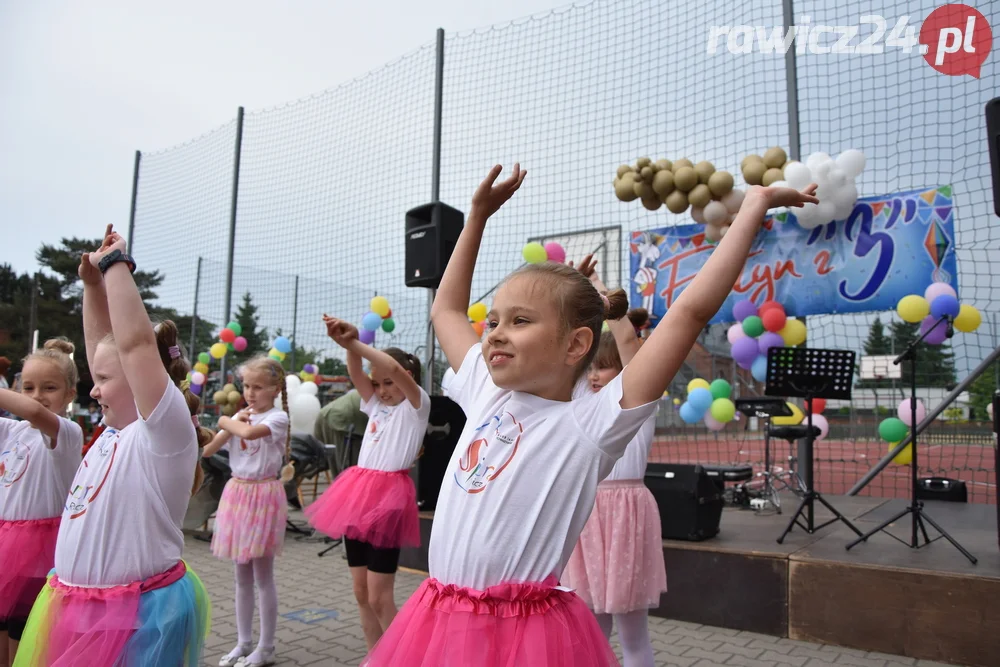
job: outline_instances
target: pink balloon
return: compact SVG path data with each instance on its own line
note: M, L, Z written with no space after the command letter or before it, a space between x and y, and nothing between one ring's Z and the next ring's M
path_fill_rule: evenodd
M913 426L911 418L912 417L911 410L910 399L905 399L900 404L897 411L897 415L901 421L909 427ZM916 416L918 425L926 418L926 410L922 401L918 399L916 405Z
M246 348L248 343L245 337L240 336L235 338L233 342L233 346L236 352L243 352Z
M746 335L742 328L741 324L738 323L733 325L728 329L727 334L727 338L731 345L741 338L746 337Z
M720 422L712 417L709 411L706 412L703 418L703 422L710 431L719 431L726 427L724 423Z
M933 282L926 290L924 294L925 299L931 304L938 296L947 295L957 298L957 295L954 289L946 283L940 282Z
M822 414L813 414L812 419L812 424L820 429L820 433L816 440L817 441L821 441L828 435L829 429L829 422Z
M558 242L549 242L543 245L547 255L548 261L560 263L564 263L566 258L566 253L563 247Z

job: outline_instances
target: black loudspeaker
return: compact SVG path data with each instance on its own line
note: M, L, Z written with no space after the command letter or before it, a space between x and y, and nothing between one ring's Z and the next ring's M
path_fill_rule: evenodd
M994 210L996 215L1000 217L1000 97L990 100L985 106L986 123L994 199Z
M457 403L444 396L432 396L431 401L431 410L426 434L423 443L423 453L418 462L418 505L421 511L431 511L435 509L441 486L451 458L465 424L466 418L464 413Z
M443 203L438 202L425 205L412 209L406 213L405 226L405 283L407 287L416 287L437 288L464 225L464 213Z
M723 480L717 477L713 479L701 465L649 463L644 480L655 499L659 509L663 538L668 539L699 541L711 538L718 534L723 505Z
M962 481L953 479L938 477L930 477L918 479L917 494L917 500L934 500L965 503L969 502L966 484Z

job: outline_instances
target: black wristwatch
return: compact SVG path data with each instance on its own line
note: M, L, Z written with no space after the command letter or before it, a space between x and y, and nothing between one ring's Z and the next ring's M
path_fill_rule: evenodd
M136 264L132 257L116 249L100 260L98 268L104 275L110 267L119 262L126 262L130 271L133 275L136 269Z

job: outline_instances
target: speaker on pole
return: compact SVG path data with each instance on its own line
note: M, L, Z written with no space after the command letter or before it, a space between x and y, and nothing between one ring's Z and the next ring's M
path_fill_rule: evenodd
M438 201L412 209L406 213L405 224L405 283L407 287L422 287L436 289L439 285L445 269L464 225L464 213Z
M989 101L985 106L986 124L992 179L992 183L994 199L994 213L1000 217L1000 96Z

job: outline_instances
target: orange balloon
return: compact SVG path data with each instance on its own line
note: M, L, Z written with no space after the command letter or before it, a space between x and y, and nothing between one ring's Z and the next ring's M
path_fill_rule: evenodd
M479 322L475 322L471 324L472 328L480 338L484 333L486 325L486 321L481 321Z

